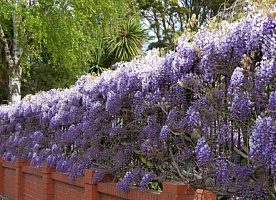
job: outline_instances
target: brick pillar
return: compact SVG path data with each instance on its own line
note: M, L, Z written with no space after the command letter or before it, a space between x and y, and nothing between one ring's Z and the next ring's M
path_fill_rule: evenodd
M56 171L55 170L55 168L47 168L47 164L45 163L44 162L42 169L42 175L43 191L43 200L53 200L54 198L54 188L53 181L51 177L52 172Z
M0 195L3 195L4 189L4 171L2 166L3 158L4 157L0 157Z
M97 184L93 184L92 178L94 173L96 172L93 170L85 170L84 184L85 194L85 200L99 200L99 194L97 188Z
M207 190L199 189L196 190L197 198L197 199L202 200L215 200L217 199L217 195Z
M196 200L195 188L191 185L187 185L183 183L179 182L163 182L163 191L160 195L160 200Z
M23 188L23 176L22 167L25 166L29 165L29 162L26 161L19 158L17 158L15 164L15 200L22 200L23 198L23 194L24 196L23 191L24 193Z
M84 182L85 188L85 200L99 200L100 196L98 191L98 187L97 184L94 184L92 178L95 172L95 170L90 170L86 169L85 172ZM100 182L109 182L113 180L114 178L114 176L110 174L106 174Z

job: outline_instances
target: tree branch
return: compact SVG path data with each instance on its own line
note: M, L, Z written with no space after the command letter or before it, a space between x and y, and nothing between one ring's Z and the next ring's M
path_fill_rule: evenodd
M199 175L190 173L186 171L182 170L180 172L180 170L175 160L172 152L171 147L169 147L169 149L170 155L172 159L172 163L175 168L177 171L179 175L183 180L188 179L192 180L191 179L195 180L193 179L200 180L204 180L202 179L204 178Z
M248 159L248 156L237 148L235 147L234 146L234 151L244 158L247 159Z

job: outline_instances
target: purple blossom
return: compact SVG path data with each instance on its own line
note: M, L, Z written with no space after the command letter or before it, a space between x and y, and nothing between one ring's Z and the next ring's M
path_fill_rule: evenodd
M243 72L243 68L238 67L236 68L235 69L231 77L230 85L229 89L230 93L233 89L236 93L236 91L240 91L239 90L243 84L244 75Z
M250 97L248 93L240 92L239 93L235 95L230 108L231 116L232 118L236 118L240 121L244 121L248 120L249 116L250 116L251 106L251 102Z
M200 167L205 167L209 164L208 163L212 162L213 156L214 156L212 151L211 150L211 149L206 142L205 138L203 137L199 139L195 148L195 152L197 156L197 160Z
M275 122L272 118L268 117L262 118L264 117L258 117L253 127L252 134L249 140L250 152L250 158L253 163L257 166L261 164L266 170L268 166L269 167L274 171L275 167L275 162L276 148L275 149L276 135L275 136L276 129Z
M185 148L181 151L183 152L179 152L180 154L178 157L179 160L185 161L191 157L192 156L192 152L189 148Z
M154 180L155 176L154 172L149 172L151 173L147 173L147 174L143 176L142 180L141 180L139 185L144 188L147 188L149 183L149 182Z
M271 93L269 99L269 101L267 106L267 110L270 116L275 120L276 118L276 111L275 113L276 109L276 92L274 91L272 92Z
M200 113L195 109L191 106L187 111L186 113L185 122L188 126L192 128L196 127L199 122L200 118Z
M230 123L226 124L222 124L220 128L219 133L216 139L216 143L219 144L225 144L225 143L230 141L231 139L231 127Z
M248 192L250 189L247 184L248 180L249 182L253 173L252 167L251 169L250 166L244 166L236 164L229 164L226 159L222 156L217 157L219 158L216 162L216 166L214 170L214 171L216 175L216 187L223 192L227 192L228 189L236 190L237 197L240 196L245 196Z
M128 192L131 186L135 183L137 184L138 182L141 178L143 171L140 169L137 168L135 169L131 172L127 172L122 180L123 181L121 181L117 183L117 187L120 191L127 192Z
M168 125L167 127L166 125L162 127L159 138L162 142L165 142L170 136L170 131L168 127Z
M107 173L107 171L103 170L96 170L94 174L93 175L92 179L93 183L96 183L102 180Z
M131 172L127 172L124 177L122 181L120 182L118 182L117 187L120 190L124 192L127 192L132 185L134 180L134 177L132 173Z

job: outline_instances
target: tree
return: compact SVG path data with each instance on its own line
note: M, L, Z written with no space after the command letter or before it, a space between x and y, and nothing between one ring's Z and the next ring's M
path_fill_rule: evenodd
M84 73L86 73L85 69L77 66L68 68L60 63L51 64L51 54L45 50L41 54L42 60L36 59L32 59L29 66L28 70L24 70L22 74L22 80L21 93L22 97L23 97L29 94L34 94L40 91L47 91L54 88L67 88L74 84L78 77Z
M145 31L141 28L140 20L139 22L136 18L131 18L127 21L128 22L119 28L119 32L106 37L105 42L107 46L107 50L109 54L113 57L114 57L114 61L130 61L141 53L141 49L143 42L143 41L146 37Z
M143 17L147 24L149 24L149 28L153 31L156 37L157 41L150 44L148 49L157 48L163 48L174 49L174 40L175 34L183 32L186 26L186 22L195 14L198 21L198 25L204 24L208 18L214 16L218 13L220 6L226 1L222 0L164 0L138 0L139 7L141 11ZM235 0L231 0L226 3L226 7L232 4Z
M89 65L88 63L94 59L92 54L93 46L107 33L111 30L117 29L119 24L124 20L124 16L130 12L129 7L131 1L120 0L116 1L109 0L105 1L93 0L77 1L73 0L47 1L49 0L33 1L28 1L22 0L18 1L10 0L6 0L1 4L0 17L0 40L3 47L4 60L8 76L7 80L9 94L7 99L11 102L15 102L21 99L21 87L22 71L28 72L34 61L37 63L43 63L47 60L47 65L54 67L63 67L70 70L79 72L78 74L88 71ZM44 55L45 51L49 53L50 59L46 59Z
M118 29L112 30L104 36L103 40L98 43L93 50L94 58L94 62L91 63L91 71L95 72L95 73L99 74L105 69L110 67L117 62L126 61L130 61L136 57L140 56L142 47L144 41L148 39L146 32L146 30L142 28L141 19L137 14L132 14L134 15L129 16L126 21L122 22L118 27Z

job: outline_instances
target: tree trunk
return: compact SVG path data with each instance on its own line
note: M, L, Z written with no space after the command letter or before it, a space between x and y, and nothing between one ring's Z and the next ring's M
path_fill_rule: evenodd
M16 26L16 14L14 11L13 16L13 33L11 43L11 45L9 45L9 41L5 34L5 33L0 23L0 40L2 43L4 48L5 62L7 66L8 74L8 89L9 91L8 100L10 103L14 103L20 101L21 97L20 90L21 86L21 82L22 70L20 63L20 60L22 53L18 43L18 30ZM16 2L14 5L16 10Z
M8 70L9 78L9 95L8 99L12 104L21 100L21 85L22 69L20 63L20 58L22 54L21 50L18 43L18 31L16 23L17 20L16 11L13 14L13 32L12 47L11 51L12 59L9 66ZM15 10L17 9L17 2L16 0L14 4Z
M8 86L9 92L8 101L12 103L13 103L17 102L21 100L21 82L22 70L18 62L18 60L16 61L11 61L14 63L10 63L9 68L8 66L9 82Z

